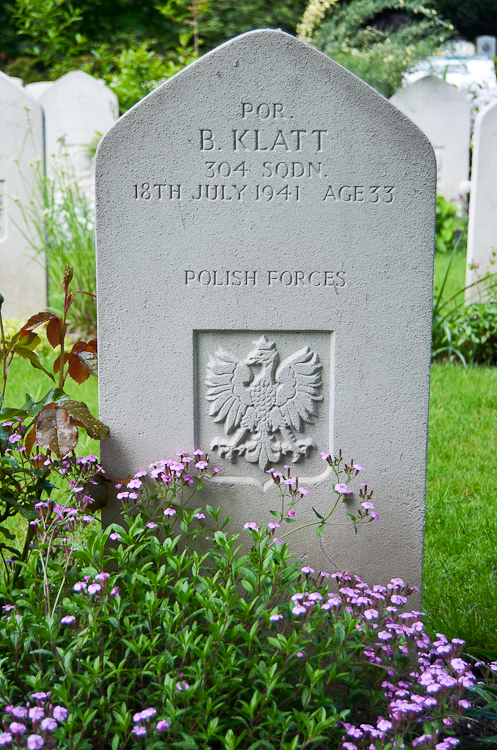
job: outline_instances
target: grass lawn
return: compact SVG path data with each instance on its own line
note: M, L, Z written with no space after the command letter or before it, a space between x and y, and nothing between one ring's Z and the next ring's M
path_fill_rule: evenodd
M470 368L449 364L434 364L432 368L425 555L425 571L423 609L427 614L427 623L430 630L464 638L471 647L497 647L497 555L494 548L497 543L497 368ZM27 362L19 360L10 369L5 405L22 405L26 390L37 400L50 389L50 382L44 374L33 370ZM91 378L80 386L70 381L65 387L71 396L88 404L93 414L98 415L96 378ZM464 285L465 258L462 253L455 257L444 296L450 296ZM435 290L440 289L449 256L437 256L435 267ZM81 455L97 452L98 445L82 434L76 451Z

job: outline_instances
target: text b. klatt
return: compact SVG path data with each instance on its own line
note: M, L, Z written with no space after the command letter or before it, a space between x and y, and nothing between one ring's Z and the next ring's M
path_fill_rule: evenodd
M189 269L184 272L184 282L186 286L211 286L220 287L225 286L245 287L264 286L275 287L279 286L288 287L332 287L338 289L346 286L345 271L294 271L286 270L282 271L274 270L263 271L255 270L211 270L205 269L197 271Z

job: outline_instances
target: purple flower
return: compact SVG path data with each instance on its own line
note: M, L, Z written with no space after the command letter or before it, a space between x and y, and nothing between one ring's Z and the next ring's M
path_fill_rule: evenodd
M356 471L365 471L365 469L362 465L355 463L354 462L353 467Z
M272 541L274 545L276 543L282 546L283 546L284 542L282 539L275 537L273 537Z
M12 715L17 719L25 719L28 714L28 712L26 708L22 707L14 707L11 712Z
M323 599L322 595L318 592L314 592L310 594L309 595L308 597L310 601L319 601Z
M471 707L471 703L468 701L464 699L458 701L458 705L465 710L470 709Z
M170 726L169 722L166 720L159 720L156 726L156 731L161 732L166 731Z
M378 611L374 609L368 609L364 611L364 615L368 621L369 620L376 619L379 615Z
M194 518L197 518L199 520L205 519L205 514L201 513L196 513L195 515L194 513Z
M97 593L102 590L100 589L102 588L100 584L96 583L91 583L87 590L89 594L92 595Z
M208 467L208 463L206 461L200 460L202 461L198 461L195 465L195 468L202 470Z
M27 746L28 750L40 750L44 745L44 740L41 736L36 734L33 734L28 737L27 742Z
M304 656L304 652L297 652L296 654L297 658L303 658Z
M368 501L361 503L361 506L367 510L374 510L374 504Z
M392 728L392 723L386 719L380 718L377 722L377 727L380 731L385 732L390 731Z
M348 488L347 484L343 483L338 483L340 484L336 484L334 488L337 493L342 494L352 494L352 493Z
M307 575L311 574L315 572L311 567L306 566L302 568L301 567L301 572L302 572Z
M41 692L37 692L30 695L33 700L44 700L51 695L49 694L51 693Z
M302 487L297 491L302 495L306 495L310 493L309 489L305 488L306 487Z
M148 720L157 714L157 710L154 708L150 707L145 709L141 712L142 720Z
M284 615L275 613L276 614L272 614L269 619L274 622L278 621L281 619L283 619L283 616Z
M142 737L146 735L147 731L145 727L141 726L134 726L132 730L132 734L136 737Z
M342 742L342 746L344 750L357 750L357 746L354 743L346 741L348 742Z
M4 746L10 744L11 744L12 740L12 736L13 735L8 732L2 732L0 735L0 746Z
M453 669L457 672L464 672L466 669L468 665L465 661L459 658L453 658L450 663Z
M203 451L200 449L195 449L193 453L194 456L200 456L204 455L204 451Z
M133 715L132 719L134 723L138 723L142 721L142 712L138 712Z
M323 460L327 461L330 457L330 454L325 452L321 452L321 454L320 454Z
M97 574L94 579L96 581L103 581L107 580L110 576L110 574L106 572L102 572L102 573Z
M41 726L42 730L50 732L54 731L57 727L57 723L53 718L49 717L47 717L41 721Z
M75 617L72 615L67 615L60 619L61 624L68 625L72 624L75 620Z
M246 530L252 530L256 532L260 531L259 530L259 528L256 523L252 522L248 522L246 523L245 523L243 528Z
M296 515L294 510L289 510L287 514L288 517L290 518L294 518L295 516Z
M127 484L127 488L130 489L139 489L142 487L142 483L140 479L138 477L137 479L133 479Z
M37 707L30 708L29 711L29 717L33 722L37 722L44 718L44 709L41 707L35 706Z
M146 524L146 526L147 528L152 529L157 527L157 524L154 522L151 521Z
M292 613L297 616L299 616L307 611L305 606L303 606L299 604L298 604L292 608Z
M377 636L379 639L384 641L392 639L392 634L386 631L380 631L377 635Z
M119 590L117 586L116 586L111 589L110 594L112 596L118 596L119 594Z
M25 733L26 731L26 727L24 724L16 722L12 722L9 727L10 731L16 735L21 735Z
M179 692L188 691L190 687L188 683L184 681L181 681L176 683L176 687Z
M163 515L167 517L168 516L174 516L176 513L176 511L170 507L169 507L163 511Z
M66 708L61 706L55 706L53 710L53 716L57 721L62 722L66 720L68 715L68 712Z
M276 522L272 522L267 525L267 527L271 530L273 530L280 527L280 524Z
M81 582L77 582L73 587L73 590L76 592L80 592L86 589L88 587L87 586L86 582L82 581L79 581Z
M6 612L8 612L14 609L14 605L3 605L2 609Z
M21 435L17 434L12 434L14 435L9 436L8 441L9 443L13 444L18 443L21 439Z

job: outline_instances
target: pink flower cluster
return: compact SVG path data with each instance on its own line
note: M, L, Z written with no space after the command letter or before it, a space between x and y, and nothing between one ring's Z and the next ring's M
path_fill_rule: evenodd
M31 699L36 702L34 706L29 702L24 706L7 705L3 710L8 717L3 723L4 732L0 732L0 747L19 747L24 740L27 732L31 731L26 740L26 747L30 750L39 750L44 747L48 749L55 748L56 744L53 733L60 723L66 721L68 714L67 708L60 706L53 706L50 700L51 693L40 692L31 694ZM28 729L27 724L31 724L31 730Z
M117 499L125 502L140 500L140 493L144 487L144 478L148 476L159 485L176 486L193 485L195 470L199 478L203 478L206 474L209 467L209 456L204 454L202 450L196 449L191 457L185 452L176 453L177 458L173 459L154 462L149 465L150 475L144 470L139 471L123 487L123 482L115 485L118 490ZM220 468L213 468L211 478L215 476L220 472Z

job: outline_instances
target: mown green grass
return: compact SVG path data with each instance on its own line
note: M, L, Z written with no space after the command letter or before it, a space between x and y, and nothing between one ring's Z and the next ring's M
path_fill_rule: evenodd
M446 282L443 291L442 299L446 300L452 297L460 290L464 288L465 282L466 259L465 248L454 255ZM445 275L450 258L450 254L442 254L437 253L435 257L434 280L434 297L437 298L443 283ZM454 304L460 303L464 300L462 294L455 297Z
M483 648L497 645L497 368L470 368L449 364L433 364L432 369L428 469L423 610L428 614L428 625L433 632L442 632L451 637L462 636L470 645Z

